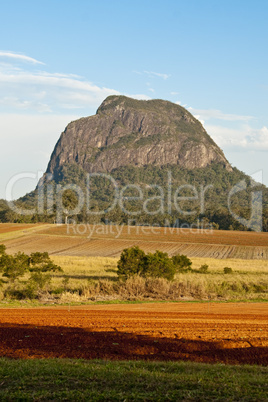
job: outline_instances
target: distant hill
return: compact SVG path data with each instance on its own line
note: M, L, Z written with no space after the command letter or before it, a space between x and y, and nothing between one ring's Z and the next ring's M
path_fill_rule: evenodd
M78 222L103 223L129 223L141 225L181 225L211 224L214 228L248 230L259 230L261 217L264 230L268 231L268 197L267 188L252 183L251 179L228 162L223 152L212 139L198 120L188 111L179 105L163 100L137 100L122 96L109 96L98 108L96 115L79 119L68 124L58 141L52 154L45 174L36 190L17 201L18 206L30 208L36 207L38 196L42 209L28 216L22 216L0 207L0 221L44 221L53 222L63 215L73 218ZM61 189L68 184L79 186L85 198L89 197L74 215L64 212L64 208L74 210L77 200L77 194L70 187L61 195ZM252 207L252 196L256 205L258 209ZM45 198L40 202L40 194Z

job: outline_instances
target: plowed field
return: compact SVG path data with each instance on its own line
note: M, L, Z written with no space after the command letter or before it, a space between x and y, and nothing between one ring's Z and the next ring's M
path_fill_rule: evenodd
M268 365L268 307L266 303L255 304L240 303L236 304L196 303L187 304L179 303L154 304L90 306L80 308L72 307L33 309L0 309L0 356L5 356L13 358L51 358L55 357L82 358L88 359L99 358L118 360L125 359L166 360L188 360L213 363L218 362L230 364L253 364Z
M268 233L264 233L229 231L205 231L201 230L151 227L136 227L101 225L84 225L70 226L45 225L34 228L34 233L27 233L2 241L6 245L8 253L14 253L21 251L28 253L39 251L47 251L52 255L118 257L124 248L131 247L137 245L146 252L153 252L157 249L166 252L170 255L181 253L191 257L226 259L226 258L243 259L257 259L268 260ZM0 230L4 231L0 223Z
M16 231L20 230L29 229L35 227L35 226L33 223L32 225L30 224L21 225L13 224L1 224L0 227L0 233L7 233Z

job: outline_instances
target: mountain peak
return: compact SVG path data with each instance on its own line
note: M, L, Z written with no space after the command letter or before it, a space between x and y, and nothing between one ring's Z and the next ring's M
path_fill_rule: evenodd
M178 165L184 168L191 169L206 167L213 163L219 163L229 171L233 170L221 150L207 133L201 123L186 109L169 101L157 99L149 100L138 100L119 95L114 95L106 98L98 109L96 115L80 119L69 124L61 136L53 152L48 166L47 173L52 173L56 180L61 167L66 164L76 164L87 172L110 172L122 166L139 166L154 165L158 166L171 165Z

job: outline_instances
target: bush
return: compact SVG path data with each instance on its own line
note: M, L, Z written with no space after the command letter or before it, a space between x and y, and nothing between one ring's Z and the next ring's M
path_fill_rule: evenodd
M145 263L145 252L138 247L139 246L135 246L127 249L124 249L121 255L117 265L118 270L117 273L119 277L126 279L134 275L139 275L143 276L143 274Z
M207 264L205 264L201 265L201 267L199 268L199 272L202 273L207 273L208 269L209 268Z
M31 254L29 258L29 271L32 272L49 272L53 271L53 272L57 271L61 272L63 271L61 267L53 263L50 258L47 252L42 253L40 252L31 253Z
M4 254L1 256L0 261L0 267L2 272L3 270L3 276L9 278L13 283L19 276L23 276L26 272L29 266L28 261L28 256L23 253L16 253L15 256Z
M62 268L53 263L50 258L47 252L42 253L38 252L33 253L29 256L23 253L19 252L13 256L5 253L6 249L4 245L0 245L0 269L3 273L3 276L8 278L13 282L19 277L24 275L27 271L34 272L52 272L58 271L62 272Z
M176 270L176 272L182 272L191 270L192 261L185 255L181 255L179 254L172 257L172 260Z
M6 253L6 246L2 244L0 244L0 255L2 255Z
M38 252L32 253L30 256L23 253L19 252L13 256L6 254L6 249L4 245L0 245L0 269L3 273L3 277L7 277L12 284L5 290L5 295L19 299L28 298L32 299L37 297L39 292L44 290L50 283L52 278L49 272L62 271L62 268L52 262L47 252L42 253ZM30 272L31 274L27 283L20 281L19 278ZM2 280L0 280L0 285L2 284Z
M174 266L172 259L168 257L168 254L157 250L155 253L148 253L146 257L145 268L143 273L145 277L160 278L164 278L168 280L170 280L174 279L174 276L176 272L175 264Z
M157 250L155 253L144 254L146 253L138 247L137 246L123 250L123 251L117 265L118 269L117 273L119 277L126 279L134 275L139 275L143 277L162 278L170 280L174 278L175 273L184 270L191 270L191 265L192 263L189 258L184 255L179 255L169 258L168 254Z
M35 272L31 274L30 281L40 289L42 289L51 282L51 276L50 274L46 274L41 272Z
M224 274L229 274L233 273L233 272L232 268L228 267L225 267L223 268Z
M27 299L36 299L37 297L37 289L36 285L31 282L28 282L23 288L19 287L14 284L12 285L14 286L10 286L5 290L4 295L5 297L9 297L12 299L20 300Z

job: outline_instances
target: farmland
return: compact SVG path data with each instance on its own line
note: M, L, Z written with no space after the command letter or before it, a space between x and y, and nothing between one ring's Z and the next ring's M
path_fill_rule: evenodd
M37 251L43 252L48 251L54 262L63 268L64 273L54 273L49 290L49 298L44 291L38 296L42 303L49 302L60 303L73 302L77 303L94 301L163 300L267 300L268 268L268 256L267 233L212 231L205 232L196 230L167 228L118 227L106 225L69 227L65 225L60 226L52 225L38 225L23 229L17 224L18 231L14 231L14 224L10 232L0 234L0 242L6 245L8 254L22 251L28 254ZM188 255L192 261L193 272L187 274L178 272L174 282L160 279L142 278L130 279L124 283L119 281L116 273L118 258L123 249L134 245L138 245L147 252L153 252L157 249L168 252L170 256L178 253ZM0 294L1 298L12 297L13 293L4 282ZM199 269L203 264L207 264L209 268L207 274L201 275ZM224 267L231 267L232 275L223 275ZM23 295L22 283L13 291ZM23 282L30 278L26 275ZM6 239L6 235L12 236ZM9 230L8 225L4 226Z
M0 394L3 398L24 399L35 397L40 400L51 399L51 391L56 399L68 399L72 392L73 399L81 398L82 387L88 394L88 399L97 400L104 387L107 400L132 400L136 400L137 393L145 400L148 391L148 400L158 400L157 392L152 393L150 386L167 395L172 392L173 400L206 400L208 391L219 400L227 400L235 396L236 400L252 400L252 394L260 400L266 400L267 392L266 377L268 361L268 327L267 302L268 254L267 234L260 233L215 231L208 233L175 229L165 233L165 228L158 228L145 232L141 228L89 227L87 233L70 231L66 226L42 225L4 227L0 225L0 243L6 244L8 253L42 251L48 251L54 262L62 267L64 272L55 273L49 289L43 291L36 301L7 299L3 297L6 288L1 289L0 330L0 375L3 379ZM116 270L118 257L123 249L137 244L146 251L164 250L171 254L184 253L191 257L193 273L178 273L173 283L161 278L130 278L123 283L118 280ZM199 273L199 266L205 263L209 265L209 271L205 274ZM223 272L225 266L232 267L233 273L226 276ZM229 387L217 386L220 377ZM189 398L194 386L196 399ZM119 383L118 395L113 393ZM123 384L127 384L122 397ZM106 304L94 304L100 301ZM27 276L22 282L27 283ZM29 308L33 303L36 308Z
M34 227L36 226L33 224L24 224L26 225L20 224L22 225L14 224L1 224L0 227L0 234L5 233L14 232L19 230L30 229Z
M13 253L20 251L28 253L36 251L47 251L52 255L118 257L124 248L136 245L148 252L152 252L157 249L166 252L170 255L179 254L185 254L191 257L225 259L247 259L268 260L268 234L264 233L229 231L219 231L152 227L96 225L83 225L71 226L43 225L24 231L18 228L18 236L12 227L12 237L7 238L0 224L0 241L6 245L8 252Z
M233 364L268 364L268 314L265 304L253 304L243 303L239 305L233 304L186 304L171 303L167 304L154 304L95 306L78 308L44 309L1 310L0 321L1 325L0 338L0 356L6 356L14 358L49 358L53 357L70 358L102 358L116 360L189 360L199 362L214 363L219 362Z

